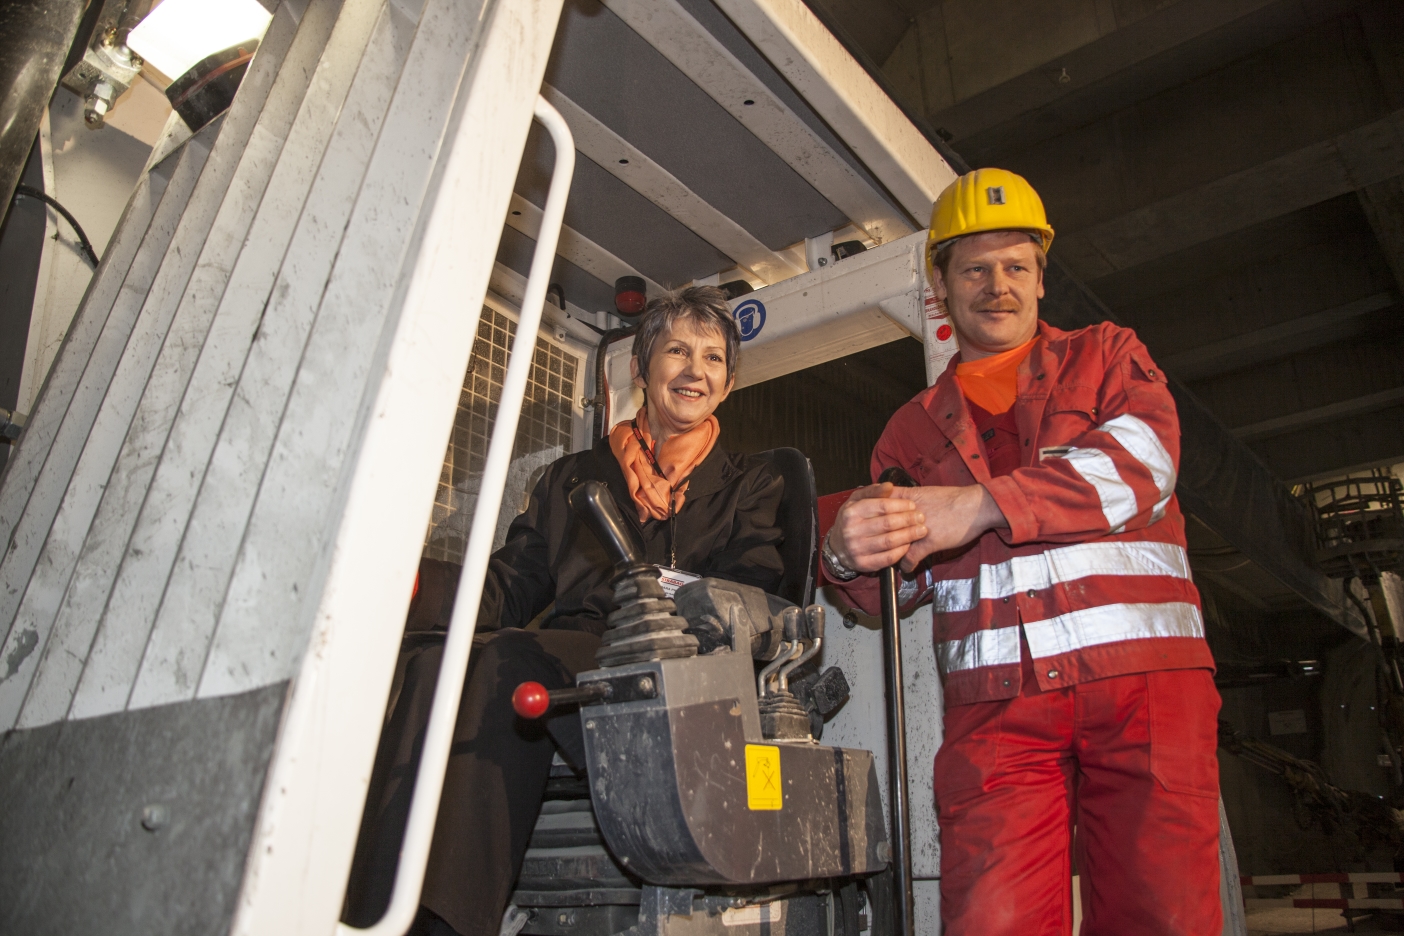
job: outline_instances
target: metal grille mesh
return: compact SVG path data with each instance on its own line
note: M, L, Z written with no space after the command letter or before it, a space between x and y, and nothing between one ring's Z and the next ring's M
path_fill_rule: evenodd
M516 329L516 322L494 309L484 307L440 477L424 550L425 557L461 563L502 389L508 356ZM495 543L500 546L511 518L520 511L528 482L539 468L572 450L572 403L576 394L577 359L555 343L539 335L516 437Z

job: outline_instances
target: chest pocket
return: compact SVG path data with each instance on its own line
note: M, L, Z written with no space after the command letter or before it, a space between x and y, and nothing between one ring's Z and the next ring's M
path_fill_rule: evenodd
M1097 388L1084 386L1067 386L1055 388L1049 397L1039 435L1040 458L1064 453L1069 441L1095 428L1100 422L1097 400Z

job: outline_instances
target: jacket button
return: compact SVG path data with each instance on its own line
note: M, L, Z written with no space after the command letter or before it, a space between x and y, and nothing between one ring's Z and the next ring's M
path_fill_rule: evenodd
M1011 686L1011 680L1005 679L1003 682L1003 686L1007 687Z
M1045 376L1045 374L1040 373L1042 374L1037 374L1035 379L1039 380L1043 380Z
M973 454L970 456L972 460L978 460L980 456L977 454Z
M953 413L947 413L945 418L950 419L953 417Z
M1008 596L1004 596L1002 600L1003 603L1008 603L1010 599Z
M1046 676L1050 679L1056 679L1059 674L1057 670L1049 670Z
M1036 590L1030 588L1027 593L1028 597L1032 598L1036 597Z

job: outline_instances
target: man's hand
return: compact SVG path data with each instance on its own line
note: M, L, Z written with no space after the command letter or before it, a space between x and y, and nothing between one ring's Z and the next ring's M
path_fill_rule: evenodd
M894 564L929 533L924 516L907 497L909 489L902 489L902 496L894 496L895 485L886 483L859 488L839 510L834 524L829 533L830 548L846 568L861 572L874 572Z
M916 512L931 519L926 535L912 543L900 560L903 571L911 573L930 555L962 546L974 540L989 530L1008 526L1008 522L995 501L984 486L978 484L960 487L923 487L902 489L901 495L913 504Z

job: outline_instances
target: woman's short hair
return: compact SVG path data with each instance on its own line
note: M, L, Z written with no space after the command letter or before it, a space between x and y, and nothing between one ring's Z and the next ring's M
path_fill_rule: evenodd
M726 293L714 286L694 286L680 290L672 291L651 300L647 305L639 321L639 328L635 336L632 351L637 358L640 377L647 381L649 364L656 343L671 331L676 323L683 320L691 320L701 331L716 330L724 337L728 384L734 379L741 340L739 327L727 303Z

